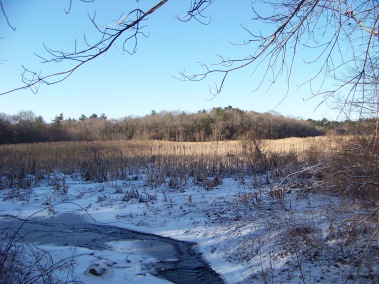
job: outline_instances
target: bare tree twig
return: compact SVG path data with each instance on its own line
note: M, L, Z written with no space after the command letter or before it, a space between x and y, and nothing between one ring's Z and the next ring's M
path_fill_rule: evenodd
M16 28L10 24L10 23L4 8L3 5L2 1L0 1L0 4L3 15L5 18L9 27L14 31L16 31Z
M68 9L63 8L66 14L69 14L71 10L72 4L72 0L70 0L69 3L69 5ZM82 2L89 3L94 2L94 0L79 0Z
M222 91L228 76L236 70L249 68L253 69L252 75L257 82L257 87L254 91L261 88L264 82L268 83L270 87L277 82L279 78L285 76L287 87L287 95L292 81L294 67L300 68L294 60L300 56L298 53L299 47L304 48L316 55L314 59L305 58L304 63L315 66L314 73L300 85L317 83L317 89L312 93L310 98L321 96L322 100L320 104L331 98L340 100L341 110L351 113L361 108L360 115L371 115L362 111L366 108L375 113L376 109L368 106L378 105L378 101L372 96L367 96L374 88L378 81L379 41L379 3L375 1L356 1L349 4L345 1L337 1L315 0L309 1L301 0L293 1L255 0L252 5L252 10L254 14L253 21L276 27L273 32L263 35L259 32L253 32L246 27L242 26L250 38L246 39L241 43L231 43L235 45L250 46L248 55L240 58L224 58L220 56L221 61L214 64L202 64L203 72L193 74L179 73L179 79L186 81L201 81L219 73L221 78L216 79L219 83L210 91L213 97ZM267 17L258 13L257 3L268 6L271 12ZM259 72L258 67L264 68L263 72ZM333 81L337 83L333 86Z
M46 59L40 56L44 63L67 61L79 62L70 69L46 75L42 75L23 67L24 71L22 75L22 80L25 85L2 93L0 95L2 95L29 88L31 90L35 93L39 91L39 84L51 85L61 82L69 77L74 72L83 65L106 53L123 34L127 31L132 31L132 35L128 36L124 41L124 43L133 38L136 40L141 28L140 23L146 19L146 18L168 2L168 0L160 1L146 12L138 9L132 11L118 24L116 28L112 28L106 27L103 31L95 24L95 15L89 18L97 30L101 33L101 37L99 41L92 45L87 43L89 47L80 51L76 50L72 53L45 48L48 53L52 56L52 59ZM135 19L129 19L134 15ZM135 52L135 48L134 48L132 53Z
M142 30L146 26L142 24L152 14L166 4L168 0L159 1L146 12L139 9L135 9L119 17L114 24L104 27L100 27L95 23L96 13L88 16L95 29L100 33L100 38L94 43L90 43L84 34L84 41L86 48L79 50L75 39L74 52L67 52L60 50L56 50L49 48L44 45L48 57L37 55L42 61L41 63L75 62L71 68L45 75L29 69L23 66L22 80L23 84L22 86L0 93L2 95L25 89L30 89L33 93L37 93L41 84L51 85L62 82L74 73L78 69L85 64L96 59L101 55L105 55L116 42L121 42L122 51L132 55L136 52L138 43L139 36L148 37ZM208 17L204 15L204 10L215 0L197 0L191 2L190 7L185 16L176 18L186 22L194 19L204 24L208 24L210 20L207 22ZM70 0L68 9L64 9L67 15L71 11L72 5L72 0ZM92 0L79 0L86 3L94 1ZM123 40L121 36L125 36Z
M189 10L188 10L186 15L181 17L177 16L176 17L179 21L187 22L193 19L194 19L201 23L202 24L207 25L211 22L211 18L207 16L206 16L202 13L215 1L213 0L194 0L196 1L191 1L191 5Z

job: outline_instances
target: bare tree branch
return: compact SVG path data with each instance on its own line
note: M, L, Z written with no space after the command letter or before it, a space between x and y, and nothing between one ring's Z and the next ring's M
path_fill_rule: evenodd
M101 38L94 44L89 44L85 38L88 48L78 51L76 49L76 45L74 52L67 52L49 49L45 46L46 51L51 56L51 60L41 56L38 56L43 60L42 63L58 62L65 61L72 61L76 64L70 69L46 75L42 75L25 67L22 76L22 80L25 85L2 93L0 94L2 95L28 88L34 93L38 92L40 83L48 85L59 83L66 79L75 71L83 65L95 59L101 55L106 53L122 35L128 31L132 34L127 36L123 43L125 52L126 50L131 54L135 52L135 47L137 43L135 43L134 47L130 53L125 47L126 42L133 38L137 42L137 36L141 33L140 29L142 28L141 24L145 19L169 1L167 0L162 0L145 12L139 9L136 9L130 12L112 27L107 27L102 30L95 22L95 15L89 17L95 28L101 33Z
M279 78L285 76L288 94L290 84L293 80L293 68L297 66L294 59L299 57L299 47L305 48L314 55L314 59L304 58L304 64L315 65L314 74L309 74L309 78L304 80L301 85L317 83L317 87L311 97L321 96L323 102L331 98L336 99L344 98L344 102L340 101L342 108L357 106L359 101L369 103L365 107L377 105L378 101L372 96L363 98L373 86L377 86L378 65L372 62L378 63L379 53L379 2L368 0L364 1L288 0L277 1L271 0L257 0L252 3L253 22L258 22L259 26L266 23L271 27L276 27L273 32L266 35L252 31L246 27L242 27L250 37L238 45L250 46L249 50L254 50L246 56L239 58L227 58L219 56L222 60L214 64L201 64L204 70L200 73L190 74L183 72L179 74L179 79L189 81L200 81L219 74L218 82L210 92L214 96L221 92L229 75L238 69L252 68L252 75L257 82L257 91L265 81L271 86L277 82ZM263 11L271 11L268 16L259 14L257 4L269 6L267 10L259 6ZM337 83L333 87L332 82Z
M121 51L133 55L136 51L138 43L138 38L141 36L148 37L143 33L144 23L149 16L166 4L169 0L160 0L146 12L139 9L135 9L127 13L120 16L113 25L102 27L98 26L96 22L96 13L88 16L95 29L99 32L100 37L96 42L91 43L84 34L84 43L86 47L78 50L77 44L75 39L74 51L70 52L52 49L44 45L47 55L44 56L36 54L42 61L41 63L45 63L74 62L73 66L68 69L46 75L43 75L23 66L22 81L24 84L22 86L0 93L2 95L29 88L34 93L38 92L40 84L52 85L61 82L71 76L73 72L85 64L96 59L101 55L106 54L109 49L117 43L121 43ZM177 18L182 21L189 21L194 19L204 24L210 23L205 21L208 17L203 14L205 9L215 0L199 0L190 2L190 7L185 16ZM72 0L70 0L68 9L64 9L67 15L71 11L72 5ZM94 0L79 0L83 2L91 2Z
M9 27L14 31L16 31L16 28L10 24L9 20L3 6L2 1L0 1L0 4L1 10L3 14L3 15L5 18Z
M350 114L360 109L359 116L371 115L379 112L378 99L379 27L379 2L372 0L359 1L297 0L254 0L252 4L253 21L270 26L272 31L267 34L242 26L249 37L239 44L249 48L248 55L235 58L218 55L219 61L215 63L201 63L202 72L193 74L181 72L178 79L188 81L202 81L218 74L219 78L209 89L214 97L222 91L229 76L239 69L251 69L257 85L255 91L268 82L269 89L281 78L285 78L288 93L293 80L294 68L299 68L298 58L301 54L300 50L309 50L303 63L314 67L311 72L298 86L309 84L313 92L308 99L318 96L322 98L320 104L332 98L338 103L342 113ZM147 17L166 4L168 0L159 1L149 10L145 12L139 9L135 9L119 17L112 26L101 27L96 24L96 13L89 15L89 19L101 37L93 43L84 35L85 48L79 49L75 40L74 52L68 52L45 47L47 55L39 56L43 63L72 62L73 66L69 69L47 75L43 75L25 67L22 76L23 86L4 92L4 94L27 88L37 92L41 83L49 85L58 83L70 76L76 69L104 54L116 43L123 53L135 54L140 36L148 37L143 31ZM212 19L203 13L215 0L195 0L190 2L190 7L184 16L176 16L178 20L186 22L194 19L205 25ZM69 13L72 7L72 0L69 0L69 8L64 10ZM268 15L261 15L258 11L270 11ZM270 7L260 10L258 4ZM88 3L94 0L80 0Z
M74 0L70 0L69 2L69 6L68 9L63 8L66 14L69 14L71 10L72 5L72 1ZM82 2L89 3L94 2L94 0L79 0Z
M206 16L202 13L215 1L213 0L196 0L192 2L191 3L190 8L185 16L179 17L178 15L176 18L181 21L186 22L190 21L190 20L194 19L201 23L202 24L207 25L211 22L211 18L207 16Z

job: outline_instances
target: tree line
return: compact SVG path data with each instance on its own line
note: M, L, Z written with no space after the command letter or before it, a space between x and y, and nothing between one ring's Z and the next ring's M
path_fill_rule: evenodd
M315 136L324 134L325 130L322 126L323 121L305 120L286 117L275 113L259 113L252 111L244 111L230 106L223 108L214 108L210 110L202 110L195 113L164 111L159 112L153 111L148 115L140 117L129 116L119 119L108 119L103 113L99 116L95 114L88 116L82 115L77 119L70 118L66 119L62 113L58 115L50 122L46 122L42 116L38 116L30 111L22 111L15 115L0 114L0 143L29 143L63 141L125 140L136 139L151 139L184 142L198 142L232 140L241 139L247 136L263 139L277 139L289 137L304 137Z

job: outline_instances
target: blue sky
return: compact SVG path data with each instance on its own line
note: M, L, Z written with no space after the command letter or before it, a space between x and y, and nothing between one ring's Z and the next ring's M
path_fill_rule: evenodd
M259 81L259 76L251 76L253 69L243 69L231 74L222 93L213 98L209 92L209 85L219 82L216 75L202 82L184 82L173 78L180 72L185 70L188 74L202 72L199 62L206 63L218 62L217 54L234 57L248 55L248 47L231 45L230 42L242 42L249 35L241 28L241 24L256 31L266 31L251 21L250 0L219 0L210 6L206 13L211 16L211 23L205 26L195 21L186 24L175 19L175 15L184 15L188 8L190 1L185 0L170 2L151 15L144 29L149 38L139 37L137 53L132 56L122 53L115 47L104 56L84 66L62 83L49 86L41 85L38 93L34 94L28 89L0 96L0 112L15 114L22 110L30 110L50 121L56 114L63 113L65 117L77 118L82 114L88 115L105 113L109 118L119 118L127 116L142 116L156 110L195 112L204 109L231 106L246 110L261 112L275 111L287 116L320 119L324 117L335 120L337 115L325 104L316 109L321 99L303 100L311 95L309 86L297 87L309 78L304 76L312 70L299 60L293 74L293 80L287 96L281 103L286 94L287 86L284 78L268 90L268 85L264 85L257 91L253 92ZM95 40L97 35L86 14L96 11L97 23L101 25L109 25L123 13L137 7L145 10L158 1L135 1L97 0L93 3L84 3L74 0L71 11L67 16L62 8L68 8L69 0L50 1L46 0L2 0L10 22L17 29L13 32L6 24L4 17L0 18L0 57L3 61L0 65L0 93L21 85L22 65L36 71L41 70L43 74L64 69L63 65L55 64L50 65L40 64L40 60L34 53L46 55L43 44L53 49L70 51L74 47L75 38L79 46L83 41L83 33L89 39Z

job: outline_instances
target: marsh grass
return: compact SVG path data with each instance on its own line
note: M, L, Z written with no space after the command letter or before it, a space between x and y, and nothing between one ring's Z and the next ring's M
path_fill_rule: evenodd
M155 187L167 184L162 192L164 201L173 207L173 201L165 195L175 191L182 191L189 182L202 186L206 191L211 190L222 182L223 177L233 177L242 184L253 181L254 190L236 193L226 210L220 206L220 217L227 211L234 224L240 220L235 218L243 213L250 218L258 211L260 220L266 223L267 234L252 236L238 248L243 258L249 261L253 251L261 258L263 282L275 282L272 263L275 257L279 259L294 255L296 261L294 265L299 271L301 281L306 278L305 263L314 261L329 262L352 267L347 279L354 280L362 274L374 283L378 278L377 271L378 205L362 207L358 204L349 202L348 196L338 195L347 199L334 207L323 208L314 205L309 196L317 177L319 165L324 169L324 187L333 190L337 187L336 182L354 193L364 185L369 193L373 193L373 187L378 183L377 170L378 164L377 145L369 139L345 137L316 137L314 138L292 138L277 140L208 142L200 143L179 143L148 140L144 141L78 142L0 145L0 187L12 188L6 198L28 199L29 188L47 179L56 193L64 194L68 191L64 175L81 175L83 180L103 182L119 179L139 180L142 173L145 185ZM116 188L125 203L155 202L157 198L157 191L141 190L133 187L129 189ZM348 166L361 164L366 161L370 162L364 174L371 176L370 184L366 184L360 169L359 176ZM3 272L16 271L8 269L8 264L17 264L18 259L12 259L22 247L13 246L16 253L10 253L6 260L2 261ZM317 215L323 216L330 224L326 232L317 227ZM307 212L313 212L305 219L303 210L293 206L298 200L302 203L307 202ZM268 187L269 201L265 200L262 191L263 186ZM101 194L96 201L100 203L106 202L107 196ZM278 236L278 240L265 239L267 235ZM193 203L192 196L188 196L188 205ZM265 256L263 248L271 247ZM346 172L355 180L346 179ZM0 235L5 243L9 243L8 239ZM54 210L47 201L48 210ZM270 250L277 245L278 251ZM365 248L357 252L356 247ZM320 189L311 193L320 193ZM328 175L326 171L334 173Z
M277 140L261 140L258 148L248 146L249 141L195 142L172 142L149 140L112 141L104 142L68 142L4 145L0 145L0 188L8 187L15 188L28 188L35 185L50 174L56 172L67 174L80 174L84 180L101 182L118 179L124 179L133 174L137 174L144 170L148 177L147 182L153 186L158 186L164 182L167 176L170 180L170 188L180 189L190 178L207 187L215 186L223 176L237 176L242 173L252 175L268 171L272 172L273 177L285 175L292 170L289 166L298 163L313 163L326 154L324 143L332 143L326 137L292 138Z

